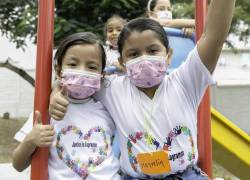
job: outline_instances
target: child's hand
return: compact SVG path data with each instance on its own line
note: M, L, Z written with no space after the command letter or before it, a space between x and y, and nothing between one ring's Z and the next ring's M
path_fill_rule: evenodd
M183 28L182 31L184 32L184 36L187 37L192 37L193 34L195 30L194 28Z
M31 132L27 135L26 140L30 142L36 147L47 147L51 145L53 141L53 137L55 132L54 133L54 129L52 125L42 125L41 119L41 115L39 111L36 111L35 113L35 117L34 126Z
M117 68L118 72L122 72L125 73L126 72L126 68L123 66L117 61L115 62L114 63L113 61L112 66L115 66Z
M54 89L50 97L49 111L52 118L56 120L62 120L66 112L69 102L65 96L65 91L66 91L65 87L61 87L63 88L60 90L57 88Z

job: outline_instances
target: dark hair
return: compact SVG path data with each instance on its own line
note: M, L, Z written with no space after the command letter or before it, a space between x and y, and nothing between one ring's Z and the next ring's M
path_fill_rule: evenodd
M154 9L156 5L158 0L149 0L147 6L147 11L153 11L153 9Z
M123 25L127 23L126 19L125 19L119 15L115 14L114 14L109 18L108 18L105 24L104 29L104 35L106 38L107 30L107 26L109 23L111 21L115 19L116 19L120 20Z
M161 43L165 46L167 52L169 48L169 42L165 31L161 25L156 21L148 18L146 18L140 17L142 18L137 18L128 22L123 28L119 36L118 43L118 50L120 54L121 58L122 56L122 50L126 40L130 35L131 33L136 31L141 33L142 32L148 30L150 30L154 32L157 36Z
M86 44L95 45L95 44L99 45L101 51L102 61L102 71L103 71L106 65L106 56L105 51L101 42L97 37L97 36L92 33L88 32L79 32L81 33L76 33L68 36L62 41L58 47L57 51L54 58L54 65L56 72L57 75L60 75L61 70L62 66L62 62L66 52L69 48L75 45L81 45Z

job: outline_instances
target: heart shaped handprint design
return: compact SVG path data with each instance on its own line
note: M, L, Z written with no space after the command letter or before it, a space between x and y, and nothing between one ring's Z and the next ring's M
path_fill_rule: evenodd
M188 161L191 161L195 159L195 151L194 144L191 132L189 128L185 126L176 126L174 129L169 132L167 137L163 144L162 144L156 140L158 139L155 138L150 134L146 132L138 132L129 135L127 143L128 156L130 164L132 168L135 172L139 172L138 167L139 169L137 158L137 154L134 153L133 146L139 142L144 140L148 147L153 147L154 151L158 151L162 150L167 151L171 154L171 149L172 143L175 139L177 137L182 134L183 135L187 136L191 146L191 152L188 152L187 157L188 155ZM170 159L171 161L171 157L170 155Z
M78 127L70 125L60 130L57 135L56 146L57 153L59 158L74 172L77 174L83 179L87 178L88 175L90 171L103 162L107 156L108 146L108 144L105 131L103 128L99 127L95 127L91 128L85 135ZM84 139L85 143L79 143L80 146L84 146L90 140L92 135L95 134L95 135L99 135L103 138L104 145L99 147L95 145L91 146L91 142L87 144L89 146L87 147L91 149L91 154L88 158L88 162L82 162L78 156L78 158L74 158L66 151L66 147L63 146L62 139L63 137L68 135L70 134L76 136L78 140L83 141Z

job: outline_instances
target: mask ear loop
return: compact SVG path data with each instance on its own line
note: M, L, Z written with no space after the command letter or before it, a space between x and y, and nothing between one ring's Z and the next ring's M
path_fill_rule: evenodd
M106 72L102 73L101 80L102 83L106 78L105 77L105 73Z

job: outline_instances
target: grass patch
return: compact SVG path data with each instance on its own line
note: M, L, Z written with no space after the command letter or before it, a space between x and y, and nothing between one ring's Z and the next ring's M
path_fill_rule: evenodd
M18 143L14 138L15 133L21 128L27 119L28 118L10 119L1 119L0 117L0 163L6 163L11 162L11 158L13 150L15 149L18 144Z

